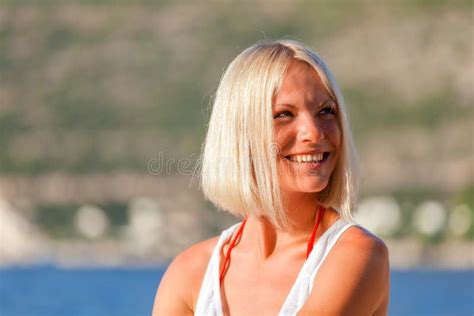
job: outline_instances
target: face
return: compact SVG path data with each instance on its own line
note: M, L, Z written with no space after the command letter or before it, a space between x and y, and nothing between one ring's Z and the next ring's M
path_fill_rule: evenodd
M341 142L341 130L337 119L338 113L337 104L325 87L315 70L304 62L294 60L290 62L289 67L280 87L275 96L272 112L273 114L274 140L279 150L278 163L282 193L298 192L303 193L313 193L322 191L327 185L331 175L335 168L339 157Z

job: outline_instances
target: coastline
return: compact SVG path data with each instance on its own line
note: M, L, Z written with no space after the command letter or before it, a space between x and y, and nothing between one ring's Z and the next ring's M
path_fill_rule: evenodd
M160 249L153 253L138 255L131 250L130 246L114 239L94 242L82 241L55 241L50 243L40 256L25 256L21 261L18 257L9 259L4 256L0 256L0 268L38 266L52 266L66 269L83 268L154 268L167 265L180 250L176 249L168 249L164 251ZM398 240L384 240L389 250L391 270L401 271L418 269L447 270L474 270L474 241L449 241L438 244L426 245L412 237Z

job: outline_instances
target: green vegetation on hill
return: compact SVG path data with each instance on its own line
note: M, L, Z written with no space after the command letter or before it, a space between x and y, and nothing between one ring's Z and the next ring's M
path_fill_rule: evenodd
M136 2L86 1L73 2L47 1L43 3L7 1L0 9L0 84L2 88L2 103L0 110L0 172L12 174L34 174L51 171L62 171L76 173L130 169L146 172L146 162L160 152L177 157L199 152L209 114L208 110L221 73L232 58L245 47L260 39L289 36L300 39L322 51L341 82L358 143L364 144L367 136L386 128L420 127L428 130L473 115L472 107L465 105L473 100L460 98L455 79L456 69L433 71L446 84L434 86L416 97L405 97L405 78L394 82L380 80L368 70L359 77L345 60L354 59L367 43L374 46L372 51L377 58L384 58L384 46L394 41L403 45L417 44L405 58L419 57L444 34L448 36L462 28L462 21L470 20L470 13L463 12L464 2L447 5L440 1L402 2L376 6L344 2L280 2L260 1L253 5L236 3L224 4L210 2L205 5L182 2L161 1L157 4L147 1ZM399 38L386 38L373 30L385 27L390 37L397 24L408 25L417 33L416 25L435 27L420 30L424 37L402 33ZM470 54L469 38L459 35L459 39L445 42L448 53L455 47L462 61ZM421 80L428 76L415 71L406 75L407 82L419 75ZM450 16L459 16L461 22L435 22ZM399 57L388 55L385 63L397 63ZM369 59L365 61L353 60L353 63L367 63L366 68L377 67L369 64ZM386 68L396 71L396 65ZM420 40L426 41L425 46L419 44Z

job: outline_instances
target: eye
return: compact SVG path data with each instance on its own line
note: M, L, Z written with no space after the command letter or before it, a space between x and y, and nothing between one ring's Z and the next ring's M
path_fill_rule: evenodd
M331 115L335 116L337 112L335 106L328 106L324 108L318 113L325 116L327 115Z
M288 117L292 117L293 116L291 112L289 111L283 111L278 113L273 116L274 119L280 119Z

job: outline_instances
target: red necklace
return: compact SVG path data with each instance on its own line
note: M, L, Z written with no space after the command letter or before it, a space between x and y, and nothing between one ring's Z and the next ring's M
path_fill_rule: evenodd
M233 239L232 239L228 249L225 255L224 262L221 269L220 274L220 284L222 284L223 279L230 263L230 255L232 250L235 246L237 241L241 235L247 220L247 218L245 218L239 228ZM315 237L321 220L325 212L325 208L321 206L317 213L314 227L309 239L307 246L306 259L308 258L313 248L314 244Z

